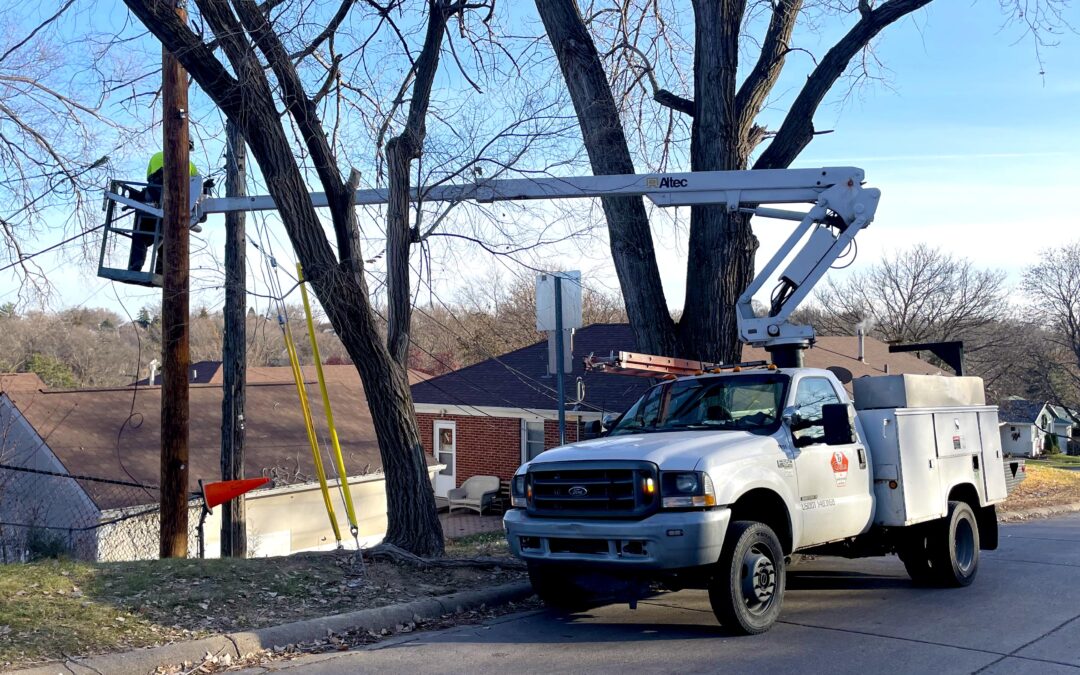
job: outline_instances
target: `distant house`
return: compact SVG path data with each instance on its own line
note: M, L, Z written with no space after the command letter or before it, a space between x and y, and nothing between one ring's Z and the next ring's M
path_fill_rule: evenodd
M544 341L411 386L424 447L443 468L435 480L436 494L441 496L473 475L495 475L507 480L522 463L558 444L556 380L548 371L548 343ZM573 337L573 371L566 374L564 385L567 399L567 443L586 437L586 425L608 413L622 413L654 383L648 378L591 373L583 369L583 358L590 354L605 356L617 351L636 351L636 341L628 324L595 324L578 330ZM871 338L865 340L863 361L859 361L858 337L819 337L816 346L804 355L807 367L841 366L857 377L890 373L938 374L942 371L908 353L889 353L887 345ZM743 361L768 360L764 350L744 347ZM579 401L578 382L584 390Z
M999 428L1003 452L1008 455L1031 457L1038 457L1046 451L1046 434L1054 435L1059 448L1064 451L1078 429L1070 411L1048 403L1021 399L1007 399L999 403Z
M156 519L157 490L132 487L131 482L155 487L159 481L161 388L152 386L83 390L48 390L35 375L0 375L0 523L0 560L18 559L30 536L42 532L63 536L65 546L81 558L101 560L144 558L157 556ZM290 368L251 368L246 395L246 476L271 476L274 487L254 493L248 498L249 551L256 555L278 555L336 545L315 478L312 457ZM327 381L353 497L357 507L361 544L380 541L386 529L386 506L379 448L358 373L353 366L326 366ZM199 367L201 384L190 385L190 489L198 490L198 480L220 480L220 427L222 396L220 369L208 364ZM313 367L303 368L320 441L328 439ZM352 543L336 480L331 483L337 519L347 543ZM207 555L217 555L219 527L216 516L207 523ZM329 477L337 476L326 454L322 459ZM193 529L199 513L194 508L190 522ZM197 543L192 535L189 539L192 554Z

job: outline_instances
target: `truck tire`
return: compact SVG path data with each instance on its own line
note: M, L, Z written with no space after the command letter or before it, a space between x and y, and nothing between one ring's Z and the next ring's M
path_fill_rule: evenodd
M967 586L973 581L978 569L979 555L979 530L976 516L970 506L964 502L950 501L947 517L909 528L908 539L898 552L899 556L912 580L919 585L955 587Z
M947 516L938 523L938 532L931 549L930 563L936 582L942 586L961 587L970 585L976 576L978 569L980 544L978 523L974 511L967 503L956 501L950 501Z
M534 591L544 604L550 608L571 611L586 609L595 604L591 595L575 583L573 575L557 568L533 564L528 564L528 570L529 578Z
M907 540L899 550L898 555L912 581L918 585L931 585L935 582L934 572L931 563L930 545L935 533L935 529L924 524L911 526L908 528Z
M762 523L747 521L736 521L730 525L719 561L708 589L711 606L718 621L728 629L741 634L758 634L769 630L779 617L786 585L786 572L781 544L772 529Z

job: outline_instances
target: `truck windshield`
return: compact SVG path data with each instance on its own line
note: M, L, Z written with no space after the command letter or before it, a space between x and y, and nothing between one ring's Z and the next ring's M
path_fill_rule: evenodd
M627 411L609 434L616 435L662 431L722 429L747 431L768 434L776 430L780 422L780 410L788 381L788 376L774 373L765 373L758 375L700 377L669 382L655 386Z

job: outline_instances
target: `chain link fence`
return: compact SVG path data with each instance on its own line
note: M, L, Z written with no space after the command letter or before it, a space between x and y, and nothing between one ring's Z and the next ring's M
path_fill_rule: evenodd
M103 562L154 559L159 555L159 495L157 486L88 476L72 475L39 469L0 464L0 563L26 562L46 558L66 557L79 560ZM201 496L189 500L189 556L198 555L198 522L202 507Z

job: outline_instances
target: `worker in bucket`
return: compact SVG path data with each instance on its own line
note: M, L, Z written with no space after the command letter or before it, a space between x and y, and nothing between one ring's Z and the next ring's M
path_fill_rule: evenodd
M132 246L129 254L128 271L140 271L145 263L147 250L154 242L159 219L145 212L139 212L135 217L135 224L132 236ZM152 156L147 167L147 185L143 192L141 201L155 207L160 206L162 197L164 154L160 151ZM189 176L194 179L200 175L195 163L189 161ZM213 178L203 182L203 192L207 191L214 186ZM160 274L162 270L162 258L158 255L154 272ZM195 223L191 228L193 232L201 232L201 226ZM194 151L194 143L189 139L189 151ZM204 216L200 222L205 221Z

